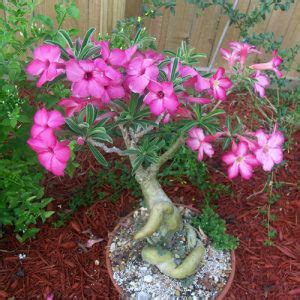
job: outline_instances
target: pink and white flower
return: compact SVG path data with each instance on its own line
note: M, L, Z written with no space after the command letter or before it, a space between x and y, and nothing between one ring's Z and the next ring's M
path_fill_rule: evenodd
M64 72L64 66L63 62L60 57L61 55L61 51L59 47L54 45L41 45L36 48L33 55L34 59L30 62L26 68L27 73L33 76L40 76L40 77L37 83L37 87L41 87L46 81L51 81L59 75Z
M203 160L204 153L210 157L212 157L214 153L214 150L210 142L214 141L218 136L219 135L209 136L205 136L202 128L194 127L188 133L189 137L186 142L187 146L192 150L194 151L198 151L198 160L201 161Z
M258 130L255 134L257 141L258 147L254 152L257 159L262 165L264 171L271 171L274 165L282 162L283 158L283 153L282 146L284 142L284 137L281 131L276 131L269 135L263 132L263 130Z
M156 65L154 60L150 59L144 59L140 57L136 57L129 63L126 69L127 75L126 82L130 90L135 93L143 93L145 89L148 85L151 79L152 80L156 80L158 76L159 72L157 65Z
M269 62L256 64L251 65L250 68L257 70L270 70L274 71L278 78L281 78L283 75L281 71L280 71L278 67L282 64L283 60L280 56L277 55L277 50L274 50L273 53L273 57Z
M101 97L104 91L103 86L109 83L108 79L104 75L104 73L100 71L92 60L83 60L79 61L73 60L69 60L66 65L66 69L67 79L72 82L72 92L73 96L78 97L85 97L92 96L97 98Z
M70 158L71 152L68 146L68 141L59 142L51 130L43 131L37 138L30 138L27 142L31 149L37 152L39 161L43 167L57 176L64 176L64 171L67 165L67 162Z
M232 179L236 177L240 174L242 178L247 180L251 178L253 174L253 167L257 166L258 162L253 154L250 154L249 151L248 144L245 142L239 142L238 146L234 143L232 144L232 148L230 152L225 153L222 158L223 161L228 165L229 165L228 170L228 176L231 180Z
M175 113L180 103L179 102L176 95L175 95L172 82L164 82L158 83L160 82L151 81L148 86L149 92L144 98L144 102L149 105L151 112L155 115L159 115L164 112L171 114Z
M98 42L98 43L101 47L100 53L103 60L116 67L125 67L131 59L136 52L137 50L137 45L135 45L125 50L122 50L117 48L110 50L109 43L108 41L100 41L102 42Z
M239 53L234 51L230 51L226 49L221 48L220 51L223 58L228 61L229 68L232 73L232 71L233 67L236 62L240 59L240 57Z
M247 43L235 42L230 42L229 45L232 50L233 48L234 55L238 55L242 70L244 67L248 54L253 53L261 54L261 52L260 51L256 49L256 47Z
M35 113L34 118L34 124L31 129L31 135L34 139L35 138L39 135L46 130L50 128L53 130L56 130L60 128L65 122L65 120L63 116L60 112L56 110L48 111L44 108L42 108Z
M232 85L232 83L230 79L226 77L224 77L225 69L221 67L219 67L216 72L210 79L210 83L211 93L212 93L214 98L218 100L222 100L222 101L226 100L226 91L230 89Z
M265 88L270 85L269 79L267 76L259 71L256 71L252 78L255 79L255 82L253 86L255 91L259 94L260 97L265 97Z
M58 105L64 108L66 116L68 117L72 117L75 113L79 112L86 106L87 102L82 98L72 97L68 98L61 99Z

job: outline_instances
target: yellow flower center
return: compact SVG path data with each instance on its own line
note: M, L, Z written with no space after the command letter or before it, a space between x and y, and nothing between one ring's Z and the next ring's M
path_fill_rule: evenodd
M213 84L214 88L217 88L219 84L219 81L218 80L214 80Z

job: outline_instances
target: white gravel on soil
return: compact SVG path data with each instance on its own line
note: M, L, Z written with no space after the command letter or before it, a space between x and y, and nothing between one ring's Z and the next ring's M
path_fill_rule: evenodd
M218 292L222 290L226 283L231 270L231 261L230 252L226 252L214 249L209 242L207 246L204 263L198 270L196 274L183 280L179 280L173 279L161 273L155 266L143 261L139 254L128 255L125 260L118 261L118 256L115 256L115 253L127 253L124 249L133 247L136 248L137 244L142 242L132 242L133 225L123 229L123 234L117 235L114 239L110 249L110 254L112 262L113 276L116 282L123 290L126 294L126 299L137 299L141 300L160 299L213 299L217 296ZM139 248L143 248L143 244ZM114 263L114 256L116 261Z

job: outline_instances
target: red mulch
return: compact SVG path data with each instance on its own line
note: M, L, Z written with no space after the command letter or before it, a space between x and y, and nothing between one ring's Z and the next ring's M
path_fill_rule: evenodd
M0 299L7 297L15 297L15 299L43 299L52 292L55 299L117 299L118 296L109 279L105 264L105 248L109 233L117 223L119 218L125 215L138 205L138 201L128 192L122 193L119 201L114 204L106 200L97 202L88 208L81 208L64 228L54 229L51 225L52 218L43 225L36 239L21 245L15 238L12 232L0 241ZM224 175L220 160L209 160L210 168L221 168L216 172L211 172L210 181L228 183L232 188L231 195L221 197L218 203L218 211L228 224L228 231L240 238L240 247L236 250L237 270L234 283L226 299L300 299L300 200L297 180L299 180L300 160L299 152L300 132L295 135L296 143L293 150L285 155L287 165L276 172L276 180L286 182L279 190L282 197L271 209L279 218L272 224L279 234L274 241L275 247L267 247L263 245L266 235L266 229L261 225L262 217L257 208L266 206L267 200L266 195L261 193L247 200L248 196L262 189L267 175L261 171L256 172L253 180L248 182L237 180L230 182ZM86 158L81 154L82 167L73 179L49 177L45 181L47 195L56 198L48 209L61 210L66 206L71 192L85 184L88 174L86 170L91 169L96 172L100 169L91 157ZM165 189L169 196L176 202L201 206L202 193L190 185L182 183ZM88 249L83 246L89 238L90 233L105 240ZM19 260L18 255L23 253L27 255L24 260ZM110 187L104 186L103 190L110 192Z

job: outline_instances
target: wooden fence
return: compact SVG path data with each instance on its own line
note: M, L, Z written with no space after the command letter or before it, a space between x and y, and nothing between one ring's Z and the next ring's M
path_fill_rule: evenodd
M179 46L182 40L186 40L190 45L199 51L207 54L206 58L202 60L202 66L207 66L219 40L221 34L228 18L222 14L220 7L209 7L201 16L197 16L194 5L188 4L183 0L177 0L176 15L174 16L167 10L164 11L163 15L147 22L146 26L149 30L151 35L157 38L157 42L159 50L166 49L174 50ZM117 21L125 17L136 16L140 15L142 0L75 0L76 3L80 10L80 20L76 21L70 20L65 23L65 28L79 28L82 34L91 26L97 28L98 32L103 34L111 31ZM271 12L265 20L253 28L253 32L259 33L268 32L274 32L276 37L283 36L283 48L291 47L300 42L300 0L296 0L294 5L286 12L276 11ZM53 18L55 17L54 4L60 0L41 0L36 12L38 14L44 14ZM240 0L237 8L244 12L251 11L258 2L258 0ZM239 40L239 30L231 26L228 31L222 46L225 48L229 41ZM292 71L287 74L290 77L298 77L296 69L300 62L300 55L299 53L292 67ZM215 64L220 65L224 64L224 60L219 56ZM262 58L267 60L270 56Z

